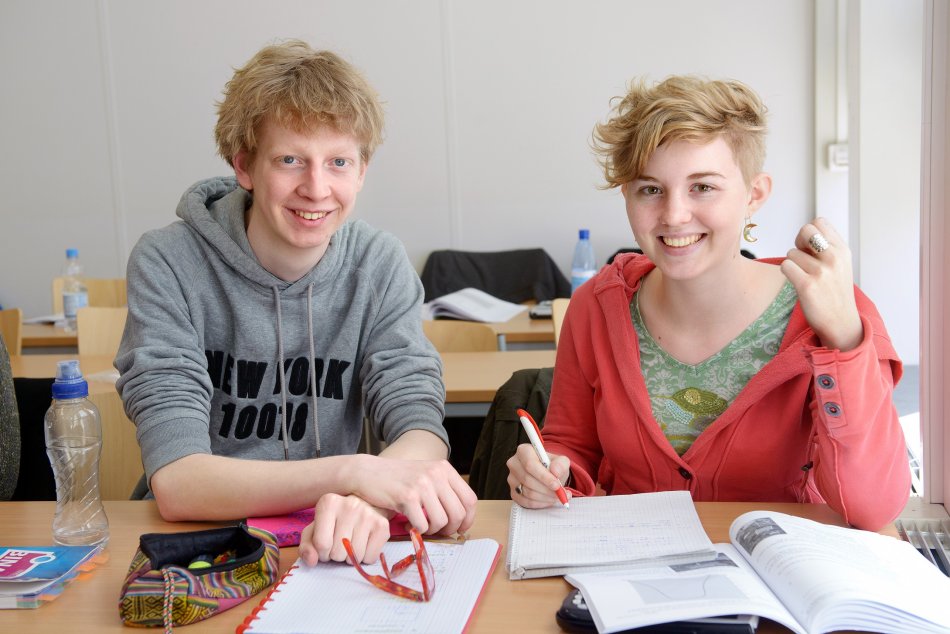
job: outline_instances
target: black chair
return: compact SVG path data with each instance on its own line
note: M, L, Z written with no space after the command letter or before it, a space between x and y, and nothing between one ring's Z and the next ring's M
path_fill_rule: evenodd
M51 403L53 378L26 378L18 377L13 379L19 422L21 445L19 471L16 487L11 498L13 500L56 500L55 478L46 450L44 427L44 417Z
M543 248L492 252L470 252L451 250L434 251L429 255L420 277L424 286L426 302L467 287L473 287L509 302L520 303L529 300L541 301L570 296L571 287L569 282Z
M634 247L636 248L620 248L608 258L606 264L610 265L617 256L623 253L629 253L631 252L641 254L643 253L642 249ZM741 249L739 254L749 259L755 259L755 255L750 251L746 249Z
M643 254L643 251L639 248L633 247L635 248L621 248L616 251L607 259L606 263L607 265L611 264L618 255L625 253L634 253Z
M516 411L519 407L529 412L539 426L543 427L553 379L554 368L519 369L498 389L480 432L471 463L469 483L479 499L510 499L510 492L507 482L508 470L506 462L515 452L518 445L529 441L520 423Z

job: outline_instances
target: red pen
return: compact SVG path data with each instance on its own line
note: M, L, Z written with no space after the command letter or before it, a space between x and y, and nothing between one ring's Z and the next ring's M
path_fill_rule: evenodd
M540 461L546 469L550 469L551 462L541 440L540 430L534 420L528 412L522 409L517 409L516 411L532 446L535 450ZM556 492L558 499L565 508L569 508L569 504L566 491L561 484Z

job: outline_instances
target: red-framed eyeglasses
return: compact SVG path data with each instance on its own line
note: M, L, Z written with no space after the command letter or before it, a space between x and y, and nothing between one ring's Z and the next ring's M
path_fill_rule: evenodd
M416 528L410 528L410 536L414 552L389 567L384 554L380 553L380 562L385 576L369 574L364 570L355 556L349 539L343 538L342 543L353 566L363 577L375 586L387 592L401 597L420 602L429 601L434 593L435 589L434 571L421 535ZM421 582L421 590L398 583L393 579L408 570L414 563Z

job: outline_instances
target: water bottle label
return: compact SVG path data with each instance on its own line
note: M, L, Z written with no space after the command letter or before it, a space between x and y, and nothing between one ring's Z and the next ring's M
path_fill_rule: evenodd
M592 278L595 275L596 271L590 270L572 269L571 283L572 285L572 293L585 282Z
M88 305L88 294L85 292L71 293L73 292L63 292L63 302L64 316L67 318L75 318L77 310Z

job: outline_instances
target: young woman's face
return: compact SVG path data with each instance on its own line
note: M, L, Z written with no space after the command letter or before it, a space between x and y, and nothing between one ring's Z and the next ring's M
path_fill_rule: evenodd
M752 215L764 202L770 190L769 175L759 174L747 185L730 147L721 136L706 144L678 141L660 146L652 155L640 177L622 186L628 218L638 245L666 276L672 279L692 279L739 257L739 242L746 217Z

